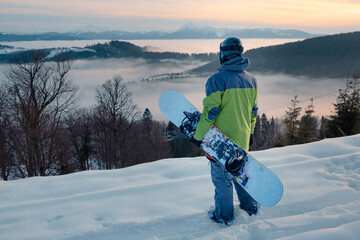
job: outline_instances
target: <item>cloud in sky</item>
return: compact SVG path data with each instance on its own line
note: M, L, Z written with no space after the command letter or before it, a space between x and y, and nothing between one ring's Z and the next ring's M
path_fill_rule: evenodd
M217 27L261 27L294 28L311 31L338 29L334 31L359 30L360 22L360 0L259 0L255 1L231 0L184 0L180 1L168 0L66 0L59 1L51 0L0 0L0 31L23 31L24 29L37 31L54 30L68 30L91 23L107 26L113 29L138 31L149 30L174 30L186 22L193 22L201 24L206 24Z

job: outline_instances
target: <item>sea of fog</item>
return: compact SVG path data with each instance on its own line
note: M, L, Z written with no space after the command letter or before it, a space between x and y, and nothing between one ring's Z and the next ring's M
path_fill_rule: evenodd
M156 120L166 120L160 111L157 101L161 93L166 90L176 90L181 92L197 107L202 111L202 100L205 96L204 86L208 77L196 77L181 79L146 82L140 82L141 79L148 78L158 74L182 72L204 64L204 62L178 62L150 63L143 59L103 59L99 60L78 60L74 62L71 77L80 88L80 106L86 107L93 106L96 102L95 98L96 88L115 75L120 75L129 85L129 89L132 93L134 101L142 112L145 108L149 108ZM299 105L304 110L310 103L310 99L314 98L315 114L319 116L332 115L333 105L336 101L339 89L344 87L343 79L323 79L307 77L296 77L280 74L260 74L252 71L258 82L259 88L259 108L260 114L265 113L269 117L283 117L294 96L298 95ZM154 51L174 51L188 53L202 53L217 52L221 39L214 39L206 40L200 39L198 40L134 40L128 41L142 47L147 47ZM93 44L106 42L109 40L92 40L90 41L44 41L22 42L2 42L1 44L28 49L60 47L82 47ZM280 44L293 41L299 41L299 39L243 39L245 50L265 46ZM0 65L0 82L6 79L3 73L6 71L7 65Z
M338 89L343 88L344 84L341 79L318 79L303 77L294 77L280 74L272 75L265 75L254 73L254 75L257 79L259 88L259 92L258 105L260 114L265 113L268 117L277 117L281 118L285 116L285 113L291 105L291 101L296 95L299 102L298 106L302 107L302 113L305 114L305 110L311 103L311 99L314 99L315 115L320 117L332 114L334 110L333 105L336 101L338 94ZM161 114L157 104L157 100L162 92L166 90L176 90L182 93L200 110L202 110L202 100L205 96L205 92L204 88L207 78L194 78L190 79L180 79L176 81L170 81L158 83L156 82L150 82L137 85L129 85L133 94L135 102L141 107L148 107L157 119L165 120L165 117Z

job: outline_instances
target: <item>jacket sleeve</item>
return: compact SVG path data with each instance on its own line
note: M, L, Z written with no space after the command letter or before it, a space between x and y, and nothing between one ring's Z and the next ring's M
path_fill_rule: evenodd
M258 99L258 91L256 90L254 97L254 104L252 108L251 121L251 134L254 134L255 126L256 125L256 121L258 114L258 105L257 107Z
M206 96L203 100L203 111L200 117L200 120L196 129L194 136L193 136L196 140L201 141L204 136L214 123L217 116L220 112L221 101L223 93L223 88L220 82L216 81L216 77L211 77L208 81L206 85Z

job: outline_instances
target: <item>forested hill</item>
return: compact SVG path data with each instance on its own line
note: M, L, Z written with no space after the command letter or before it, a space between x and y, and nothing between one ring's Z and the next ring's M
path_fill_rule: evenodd
M192 54L172 52L151 52L146 49L128 42L115 40L104 43L92 45L81 48L77 47L65 48L56 48L46 49L28 50L10 51L8 54L5 50L0 56L0 63L7 63L28 55L35 51L41 51L48 61L56 59L56 58L61 59L73 60L82 59L111 58L143 58L152 61L170 60L187 61L196 60L209 62L217 58L217 53L206 53ZM12 46L0 45L0 49L7 49L14 50Z
M302 75L316 77L342 78L355 71L360 71L360 32L355 32L312 38L301 41L249 50L244 53L244 56L249 58L251 63L249 70L250 72L273 73L283 73L297 76ZM197 60L211 62L188 72L190 74L207 74L216 72L219 66L219 61L216 53L206 54L190 54L170 52L149 52L142 48L131 43L120 41L111 41L107 43L88 46L84 48L56 49L43 49L44 53L50 61L57 56L69 59L118 58L126 57L135 58L143 58L149 60L167 60L171 59L183 61ZM24 50L12 52L0 54L0 63L5 63L12 59L20 52L25 54L32 50ZM11 46L2 46L5 48L11 48Z
M317 77L332 77L330 78L346 77L349 72L360 71L360 32L354 32L352 33L347 33L313 38L291 43L254 49L245 52L243 57L249 57L251 65L248 71L266 73L283 73L293 75L303 75ZM216 72L219 64L217 60L195 69L191 70L191 73L209 73Z

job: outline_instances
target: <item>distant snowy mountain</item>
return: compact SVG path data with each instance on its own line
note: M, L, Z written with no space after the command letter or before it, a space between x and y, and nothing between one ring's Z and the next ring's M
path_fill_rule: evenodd
M186 23L178 30L176 31L195 31L199 32L210 33L212 34L217 32L218 30L219 29L210 26L194 24L192 23Z
M218 240L239 239L243 240L262 239L300 240L307 239L321 240L360 239L360 135L340 138L323 140L319 142L260 151L250 153L277 174L283 182L284 188L283 198L275 207L260 207L260 215L250 217L238 207L239 202L235 200L235 220L231 226L225 226L211 221L207 214L208 209L213 209L213 190L208 163L205 157L173 159L168 159L117 170L89 171L62 176L46 177L36 177L8 182L0 181L0 239L22 240L27 239L46 240L50 239L75 240L92 240L103 239L110 240L127 239L138 240L181 239Z
M168 34L163 37L172 39L173 38L196 39L209 39L224 38L233 36L243 38L309 38L319 36L318 34L311 34L303 31L291 29L286 30L280 29L274 29L270 28L260 29L256 28L252 29L228 28L217 28L206 26L196 25L191 23L187 23L182 27L178 30Z
M137 39L213 39L224 38L232 36L243 38L297 38L301 39L314 37L319 35L296 30L268 29L261 29L253 28L255 29L221 28L215 28L207 26L203 26L187 23L178 30L171 32L152 31L146 32L132 32L111 30L108 28L91 24L86 26L75 29L73 31L64 33L53 33L31 34L25 34L21 35L17 34L4 34L0 33L0 41L21 41L44 40L70 40L75 40L112 39L132 40Z
M99 33L108 31L112 31L109 28L96 25L92 24L88 24L90 25L83 26L75 29L70 32L77 33L83 33L90 32Z

